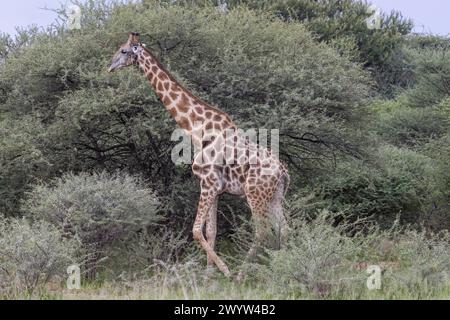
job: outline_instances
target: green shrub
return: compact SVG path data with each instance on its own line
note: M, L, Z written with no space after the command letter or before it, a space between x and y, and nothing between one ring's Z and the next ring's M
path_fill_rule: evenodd
M442 100L438 107L443 113L447 118L448 119L450 120L450 97L447 98L443 100Z
M171 230L170 227L160 227L156 231L153 227L135 234L132 238L127 241L121 241L116 250L111 253L111 259L114 265L110 266L110 278L118 277L121 281L131 281L146 278L150 275L161 270L164 265L172 265L189 259L191 253L193 248L198 249L195 242L189 240L182 232Z
M416 148L434 139L438 139L446 133L450 131L450 121L444 112L436 108L417 108L399 107L389 112L383 112L378 115L376 129L378 133L383 139L383 140L400 147L404 146L412 148Z
M20 205L20 201L25 191L29 190L29 184L34 182L38 179L44 179L48 177L52 171L51 165L46 157L41 150L39 141L41 141L43 132L43 128L39 121L37 121L31 117L24 117L19 120L4 116L4 120L0 115L0 211L9 216L17 214Z
M252 283L263 284L269 295L296 298L309 297L346 298L384 298L412 297L416 299L444 293L449 288L450 262L450 238L448 233L432 234L407 227L400 227L397 223L391 224L389 228L383 230L366 220L348 221L343 213L333 213L324 210L316 211L314 215L305 215L303 211L292 212L291 225L288 240L280 250L266 249L267 258L249 267ZM367 268L372 265L378 265L382 269L380 290L370 291L366 287L368 277Z
M444 228L450 231L450 173L449 169L450 157L450 136L448 133L447 135L437 140L432 141L423 147L422 152L429 155L435 162L437 177L434 182L436 190L439 190L439 197L437 197L433 203L432 209L427 217L426 226L435 229L433 230Z
M100 261L108 257L109 251L114 249L115 241L124 240L134 236L135 232L159 222L160 217L157 211L159 202L153 191L147 188L141 180L123 173L110 174L103 172L92 174L83 173L78 175L66 174L48 184L36 185L29 194L21 210L36 220L41 219L54 225L66 235L80 240L86 252L89 256L88 267L91 277L99 266Z
M78 242L65 238L61 232L55 226L43 221L38 221L32 224L25 220L13 220L0 220L0 296L14 298L33 297L33 292L37 289L42 289L44 285L50 281L56 276L66 277L67 267L77 262L76 257L78 249Z
M368 163L358 160L339 163L334 174L326 176L326 182L322 183L322 197L332 211L345 211L350 215L362 217L371 217L384 224L390 225L397 215L401 213L402 222L415 223L420 221L421 213L428 208L435 196L440 192L439 187L434 184L438 176L435 168L436 164L434 160L417 152L402 148L398 148L391 146L383 146L374 154L376 162Z
M416 83L414 87L406 92L408 99L410 105L419 108L424 108L437 105L445 99L450 98L450 52L447 48L443 49L433 49L427 48L422 50L418 50L413 53L416 66L414 71L416 79Z
M311 293L319 295L329 295L331 288L339 287L344 284L344 274L351 269L351 262L350 257L355 258L359 249L345 233L350 225L342 223L333 228L333 221L338 215L324 211L317 214L313 219L303 216L292 221L292 228L287 242L281 249L269 252L268 265L260 270L262 274L268 276L279 292L300 294Z
M448 232L443 232L436 234L430 234L424 231L407 230L399 235L392 253L401 264L402 272L393 272L389 275L413 291L422 286L439 287L446 286L450 286L450 236Z

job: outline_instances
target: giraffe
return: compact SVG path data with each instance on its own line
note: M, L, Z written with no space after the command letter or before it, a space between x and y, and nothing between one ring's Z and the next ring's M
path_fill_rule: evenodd
M162 103L177 123L192 139L193 144L198 148L194 155L192 166L193 173L200 181L200 197L193 229L193 236L207 254L207 265L211 267L216 266L227 277L232 276L228 267L215 251L215 245L217 230L217 206L219 196L225 193L245 197L251 210L253 219L257 221L274 221L281 232L285 232L287 225L283 214L282 205L289 182L289 175L286 166L266 148L261 147L243 135L231 119L229 115L210 105L193 94L184 87L167 71L150 51L142 44L138 33L130 33L128 40L113 56L109 71L112 72L131 65L138 65L145 75ZM245 258L248 260L255 256L259 244L263 239L267 229L255 224L255 238ZM236 279L241 281L244 275L242 269Z

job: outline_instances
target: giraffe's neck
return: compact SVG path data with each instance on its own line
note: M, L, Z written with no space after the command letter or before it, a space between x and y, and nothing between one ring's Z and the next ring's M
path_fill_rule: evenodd
M203 129L224 130L236 128L230 117L225 113L211 106L195 96L181 85L160 63L149 51L145 49L140 54L137 61L140 67L144 72L151 85L166 108L181 128L185 130L187 134L192 135L193 128L197 129L200 123Z

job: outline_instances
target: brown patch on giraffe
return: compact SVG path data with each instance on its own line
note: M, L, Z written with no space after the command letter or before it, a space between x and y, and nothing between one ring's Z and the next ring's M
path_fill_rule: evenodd
M199 106L197 106L194 108L197 113L201 115L204 113L203 108Z
M165 82L164 85L165 90L168 91L170 87L170 83L169 82Z
M213 123L212 122L208 122L207 124L206 122L205 129L206 130L211 130L213 127Z
M162 72L160 72L158 76L160 80L161 79L163 81L169 80L169 78L166 73Z
M177 112L176 108L172 107L174 108L170 108L169 111L172 117L175 118L177 117Z
M194 122L203 122L205 120L204 117L198 115L194 113L193 118Z
M158 71L158 67L157 66L153 66L152 68L152 72L156 75Z
M172 100L166 95L165 95L162 101L164 105L168 105L171 104Z
M205 117L208 119L210 119L212 117L213 113L210 111L206 111L205 113Z
M190 108L189 107L189 101L186 95L183 93L181 97L181 101L178 104L178 109L182 112L188 113L186 112L188 112Z
M181 90L180 86L175 83L172 83L171 86L171 90L177 92L181 91Z
M224 121L223 119L224 128L228 128L232 127L231 128L235 126L232 120L227 116L226 115Z
M171 98L175 101L178 97L178 94L174 93L175 92L170 92L169 94Z
M215 116L214 114L213 120L218 122L222 120L222 117L221 116L216 114Z
M203 140L202 143L202 149L205 149L211 142L212 141Z
M160 92L157 92L157 95L160 100L162 100L163 96L164 95Z
M210 171L211 167L210 165L203 165L201 172L204 176L205 175Z
M178 122L181 127L189 131L192 129L191 126L189 119L185 117L182 117Z
M158 84L157 89L160 91L164 91L164 89L163 85L161 81L159 81Z

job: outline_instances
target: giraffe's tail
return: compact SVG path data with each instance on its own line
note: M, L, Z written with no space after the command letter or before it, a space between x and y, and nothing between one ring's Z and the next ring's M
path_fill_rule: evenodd
M285 197L289 187L290 181L290 176L286 168L283 164L280 170L282 170L280 178L279 178L275 193L270 203L270 211L272 215L275 229L280 237L280 241L286 238L287 232L289 228L287 221L287 217L285 215L283 207L283 203L285 202Z

